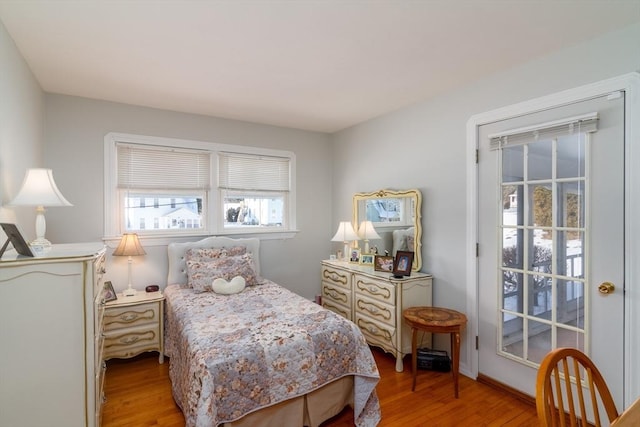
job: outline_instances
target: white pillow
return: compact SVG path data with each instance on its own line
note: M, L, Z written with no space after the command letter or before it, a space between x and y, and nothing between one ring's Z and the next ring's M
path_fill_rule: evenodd
M241 292L245 287L246 283L245 279L241 276L235 276L229 281L223 278L217 278L213 280L212 285L212 289L215 293L222 294L233 294Z

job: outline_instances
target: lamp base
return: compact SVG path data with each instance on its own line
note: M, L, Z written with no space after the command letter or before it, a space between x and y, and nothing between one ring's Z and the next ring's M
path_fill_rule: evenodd
M137 291L130 286L128 288L123 291L123 296L127 297L130 296L135 296L137 293Z

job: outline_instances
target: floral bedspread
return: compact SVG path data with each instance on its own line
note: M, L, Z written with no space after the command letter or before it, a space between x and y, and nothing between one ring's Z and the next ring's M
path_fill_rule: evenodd
M380 408L375 389L379 376L373 355L356 325L333 313L270 281L261 285L248 287L238 294L224 295L208 292L196 294L184 285L170 285L165 289L166 305L165 351L170 358L170 375L174 399L183 411L187 426L212 427L224 422L234 421L251 412L310 392L327 383L345 376L354 375L354 417L357 426L376 426L380 419Z

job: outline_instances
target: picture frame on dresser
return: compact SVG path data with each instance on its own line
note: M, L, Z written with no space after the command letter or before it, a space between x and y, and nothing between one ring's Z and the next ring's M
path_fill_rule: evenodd
M349 262L359 264L360 262L361 252L359 248L351 248L349 252Z
M360 259L360 264L364 265L368 265L370 266L374 265L374 254L361 254Z
M410 276L412 269L412 265L414 256L414 252L410 251L397 251L394 261L393 265L393 269L392 273L394 277L399 278L406 276Z
M375 255L374 262L374 270L377 271L388 272L392 272L394 260L392 256L379 255Z
M104 301L107 302L117 300L117 295L114 289L111 281L105 281L104 284Z

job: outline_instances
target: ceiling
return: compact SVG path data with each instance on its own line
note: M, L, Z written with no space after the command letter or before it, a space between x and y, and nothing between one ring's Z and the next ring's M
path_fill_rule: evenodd
M44 91L185 112L330 133L470 83L482 77L640 21L640 0L297 0L72 0L0 0L0 18Z

